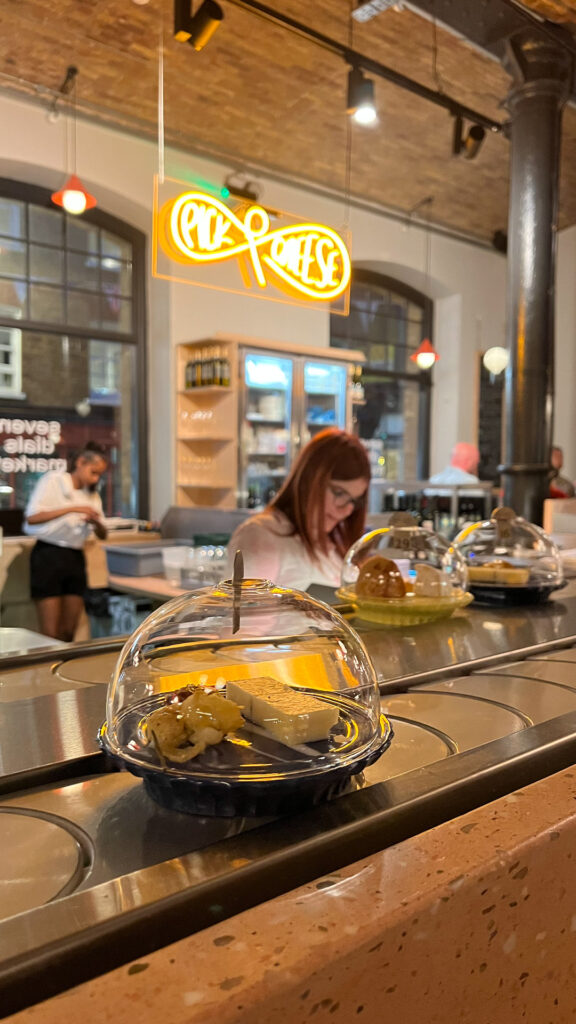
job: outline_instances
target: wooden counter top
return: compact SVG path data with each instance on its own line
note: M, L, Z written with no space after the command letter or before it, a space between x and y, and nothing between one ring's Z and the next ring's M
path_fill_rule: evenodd
M126 576L111 574L108 578L109 587L119 592L136 596L153 598L165 601L189 592L185 589L174 586L163 577L154 575L146 576Z

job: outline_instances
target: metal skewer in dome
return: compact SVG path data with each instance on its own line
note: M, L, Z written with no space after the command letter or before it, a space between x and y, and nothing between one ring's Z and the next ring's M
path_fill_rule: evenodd
M233 567L233 613L232 634L238 633L240 626L240 615L241 593L242 582L244 577L244 565L242 552L240 549L235 552Z

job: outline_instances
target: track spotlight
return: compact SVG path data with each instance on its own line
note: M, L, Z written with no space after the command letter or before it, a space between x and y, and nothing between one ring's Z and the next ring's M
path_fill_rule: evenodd
M191 11L191 0L175 0L174 9L174 36L178 41L187 42L197 51L202 50L220 25L224 17L223 9L213 0L204 0L194 15Z
M453 155L458 155L463 154L465 159L474 159L477 155L486 135L486 131L481 125L475 124L471 126L465 138L463 136L463 120L460 114L454 116Z
M377 120L377 113L374 98L374 84L370 79L366 78L359 67L353 67L349 69L348 80L347 111L357 123L364 125L374 124Z
M257 182L248 179L246 175L233 172L226 177L222 191L224 197L230 195L235 198L243 199L250 202L258 202L261 192L261 187Z
M492 240L492 246L499 252L505 254L507 253L508 237L507 232L500 229L498 229L493 233Z

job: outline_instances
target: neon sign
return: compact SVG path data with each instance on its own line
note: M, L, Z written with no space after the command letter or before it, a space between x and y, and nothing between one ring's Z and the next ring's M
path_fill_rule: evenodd
M163 204L158 211L156 226L158 246L168 259L188 268L214 266L229 261L235 262L241 273L244 286L251 289L253 280L262 291L272 285L286 294L304 301L329 302L343 295L350 284L351 264L347 247L338 233L325 225L306 222L271 228L269 213L259 205L243 206L234 211L213 195L197 191L183 191Z

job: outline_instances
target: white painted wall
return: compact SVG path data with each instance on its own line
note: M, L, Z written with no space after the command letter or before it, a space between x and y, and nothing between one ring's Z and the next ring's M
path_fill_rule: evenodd
M421 229L372 212L352 208L350 212L353 263L385 272L429 293L435 301L435 345L441 358L434 372L431 473L442 469L456 440L476 440L476 397L477 351L504 342L506 263L501 254L442 236L433 235L430 283L425 278L425 235ZM174 343L220 331L312 345L329 344L329 313L151 279L148 283L149 321L149 438L152 515L160 515L173 499L173 352ZM88 188L96 194L102 208L134 224L150 236L152 209L152 178L157 160L154 144L85 122L78 123L78 171ZM0 96L0 175L56 189L63 182L63 121L49 123L44 107ZM568 471L573 472L576 460L576 408L571 395L575 357L573 339L576 328L576 298L572 277L576 261L576 228L560 237L556 438L566 449ZM265 203L343 228L348 218L344 203L262 177ZM167 151L165 172L178 178L190 173L220 183L233 168L202 158Z

